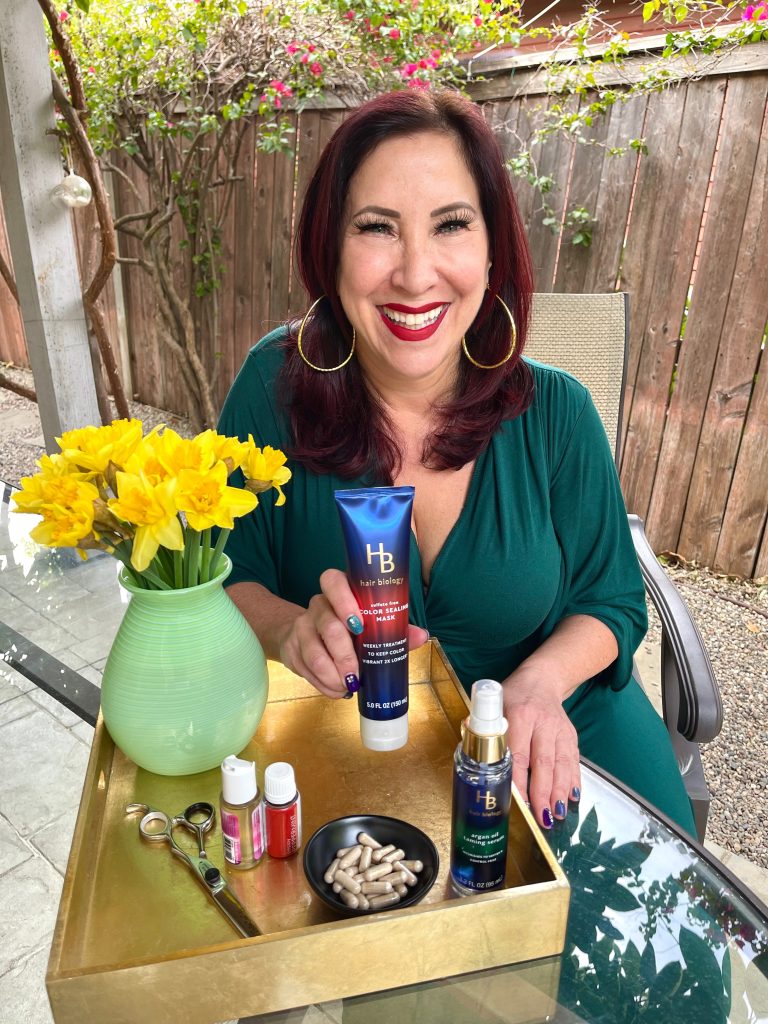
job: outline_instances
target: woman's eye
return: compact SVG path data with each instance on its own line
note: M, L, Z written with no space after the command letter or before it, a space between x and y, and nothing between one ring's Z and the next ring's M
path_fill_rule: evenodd
M379 221L374 222L361 222L355 225L359 232L369 234L387 234L391 232L391 227L387 222Z
M470 222L465 218L455 217L438 224L437 229L438 233L449 234L456 233L467 228Z

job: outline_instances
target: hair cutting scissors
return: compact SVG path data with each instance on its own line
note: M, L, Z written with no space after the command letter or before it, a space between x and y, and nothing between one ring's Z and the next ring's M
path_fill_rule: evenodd
M205 848L205 835L213 826L215 815L213 806L205 801L189 805L182 813L171 818L164 812L143 803L133 803L126 806L126 814L141 812L143 816L138 824L141 837L148 842L168 842L172 853L186 864L213 901L241 934L247 938L262 934L240 902L231 891L218 868L207 859ZM188 854L177 844L173 835L173 830L178 824L196 836L198 856Z

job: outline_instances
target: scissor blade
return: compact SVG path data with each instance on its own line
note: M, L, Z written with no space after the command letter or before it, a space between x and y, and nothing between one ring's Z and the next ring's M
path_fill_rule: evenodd
M228 888L224 887L220 891L210 894L212 898L238 931L245 937L252 937L261 935L262 933L250 917L243 906Z

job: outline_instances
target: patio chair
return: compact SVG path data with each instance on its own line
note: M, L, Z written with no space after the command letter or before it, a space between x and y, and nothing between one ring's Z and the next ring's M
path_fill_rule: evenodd
M699 840L704 841L710 798L702 767L699 743L712 741L722 728L722 705L718 686L698 628L682 598L659 564L645 536L643 521L630 513L629 521L647 592L661 620L661 683L663 715L693 809ZM581 295L537 293L534 298L531 327L525 355L569 372L588 387L614 449L615 460L619 464L621 421L628 346L628 297L622 293Z

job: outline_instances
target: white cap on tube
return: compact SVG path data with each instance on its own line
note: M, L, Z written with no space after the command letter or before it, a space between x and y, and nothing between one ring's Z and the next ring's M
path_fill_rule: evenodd
M230 754L221 764L222 786L222 795L225 801L235 805L249 803L257 794L256 768L256 762L244 760Z
M383 720L373 720L360 715L360 725L362 744L369 749L379 751L389 751L399 749L407 743L408 737L408 717L407 713L395 719Z
M471 708L469 722L469 729L478 736L492 736L506 733L507 723L503 713L503 691L500 682L488 679L480 679L473 684L471 694Z
M274 762L266 768L264 778L264 790L267 801L272 804L281 805L289 803L295 798L297 791L294 769L288 762Z

